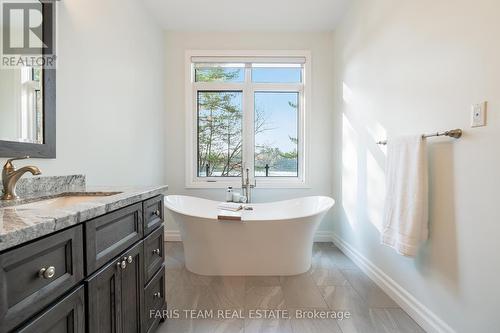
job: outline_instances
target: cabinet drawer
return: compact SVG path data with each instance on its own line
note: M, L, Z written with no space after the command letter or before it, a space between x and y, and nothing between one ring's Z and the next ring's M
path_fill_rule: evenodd
M161 226L145 238L144 243L144 273L145 277L144 281L147 283L153 276L162 265L164 261L164 226Z
M86 274L89 275L141 239L143 234L142 217L142 203L137 203L89 221L85 223L86 237Z
M161 320L161 312L166 308L165 299L165 268L163 265L157 273L147 285L144 291L145 309L143 318L143 332L154 332L159 324Z
M160 195L153 198L147 200L143 202L144 218L144 234L146 235L150 233L155 229L160 226L163 222L164 214L163 199L163 195Z
M0 255L0 285L2 289L0 296L0 332L6 332L17 326L44 308L83 279L83 237L82 226L77 226L60 232Z
M15 332L21 333L85 333L84 287L82 286L76 290L38 316L27 324Z

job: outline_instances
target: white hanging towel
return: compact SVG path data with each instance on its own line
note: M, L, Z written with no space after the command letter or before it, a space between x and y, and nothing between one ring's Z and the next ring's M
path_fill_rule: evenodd
M415 256L420 243L428 239L428 172L426 139L419 136L398 137L388 140L387 149L386 176L386 195L381 243L393 248L400 254L407 256Z

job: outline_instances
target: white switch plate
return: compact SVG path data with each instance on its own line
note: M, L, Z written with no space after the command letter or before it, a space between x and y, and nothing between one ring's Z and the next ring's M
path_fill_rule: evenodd
M471 127L477 127L486 126L486 118L487 106L487 102L483 102L481 103L472 105L471 116Z

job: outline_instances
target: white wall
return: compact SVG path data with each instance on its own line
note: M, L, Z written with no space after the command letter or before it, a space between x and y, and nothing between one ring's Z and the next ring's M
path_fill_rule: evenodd
M162 30L150 18L140 2L132 0L74 0L60 2L58 6L58 57L57 80L57 160L35 160L28 162L39 166L44 175L58 175L80 173L86 174L88 183L92 185L132 185L165 183L164 114L164 36Z
M500 272L500 213L498 209L500 181L500 156L498 148L500 129L500 45L498 39L500 31L500 3L496 0L466 1L446 0L440 1L360 0L351 10L335 34L336 112L333 123L336 127L336 143L343 137L343 145L335 147L334 154L337 168L334 181L334 193L342 199L342 209L335 224L335 233L403 287L457 332L495 332L500 328L499 308L500 291L498 284ZM430 239L422 248L416 259L406 258L379 244L379 226L384 193L384 151L373 142L389 135L432 132L458 127L465 130L465 137L455 142L449 138L429 140L431 181ZM470 105L484 100L489 102L488 127L470 129Z
M332 173L332 159L331 154L325 153L332 150L332 136L331 125L332 121L333 99L332 95L333 87L332 70L333 66L331 33L216 33L166 32L166 105L168 121L167 126L167 155L168 163L167 180L170 194L185 194L218 200L224 200L224 189L185 189L185 99L184 84L186 79L184 70L185 50L193 49L212 50L310 50L312 54L312 109L305 110L310 122L311 161L310 189L262 189L256 188L253 193L253 202L271 201L310 195L331 195ZM329 228L330 218L326 218L321 227L324 230ZM168 230L176 230L177 226L170 221Z

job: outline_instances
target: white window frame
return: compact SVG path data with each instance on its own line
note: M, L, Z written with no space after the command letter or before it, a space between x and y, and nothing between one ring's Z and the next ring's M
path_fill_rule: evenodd
M197 125L197 92L201 90L233 91L238 90L243 91L243 110L254 110L254 93L262 91L291 92L300 91L299 98L299 110L298 133L299 137L298 154L298 177L254 177L254 142L253 123L254 112L243 112L243 160L249 162L244 166L250 168L251 183L256 181L257 188L309 188L309 135L307 115L312 109L311 102L311 52L306 50L275 50L271 51L241 50L186 50L185 55L185 64L186 148L185 188L223 188L230 186L237 188L241 186L241 179L237 177L198 177L197 162ZM241 83L230 82L220 83L213 83L195 82L193 57L204 57L215 59L221 57L241 57L256 58L261 57L274 58L279 57L284 59L301 57L306 60L303 66L302 83L251 83L251 68L245 68L245 81Z

